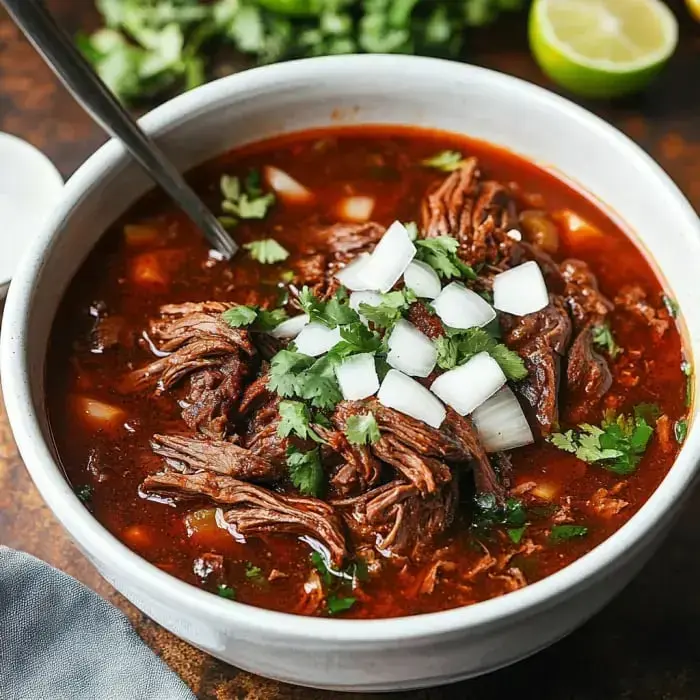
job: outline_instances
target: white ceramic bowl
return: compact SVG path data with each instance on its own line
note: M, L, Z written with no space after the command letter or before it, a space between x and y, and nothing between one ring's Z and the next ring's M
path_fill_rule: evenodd
M563 637L600 609L633 577L663 537L695 479L700 445L700 432L693 427L673 469L643 508L611 538L562 571L524 589L484 603L438 613L388 620L357 621L305 618L263 610L224 600L177 580L143 560L110 535L78 501L58 466L44 410L43 375L47 339L61 293L95 242L116 217L151 185L118 144L110 142L93 155L68 182L62 205L25 258L9 292L2 335L1 366L5 402L20 451L41 494L70 534L107 580L149 616L188 642L244 669L292 683L342 690L395 690L442 684L493 670L527 656ZM143 118L143 125L183 170L244 142L311 127L362 123L407 124L460 132L491 141L565 173L606 204L634 231L684 312L687 346L697 358L700 345L700 288L696 264L700 257L700 227L692 208L662 170L626 137L579 107L527 83L475 67L426 59L384 56L354 56L316 59L261 68L221 80L176 98Z

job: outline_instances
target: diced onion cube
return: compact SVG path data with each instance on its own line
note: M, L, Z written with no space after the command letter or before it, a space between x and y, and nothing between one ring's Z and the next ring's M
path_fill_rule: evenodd
M444 288L435 300L432 305L436 313L446 326L458 329L465 329L485 326L496 318L496 313L489 303L476 293L457 282L452 282Z
M439 400L429 391L415 380L392 368L386 375L379 390L377 397L381 404L422 421L435 428L439 428L445 418L446 412L445 408Z
M368 284L360 274L366 265L369 259L370 255L366 253L361 255L337 272L335 276L341 283L345 287L351 291L364 291L369 289Z
M360 276L367 283L365 289L383 292L388 292L401 277L416 254L416 249L404 225L396 220L387 230L369 257L368 261L359 271Z
M269 332L272 337L280 339L292 339L297 337L302 330L309 322L309 316L306 314L302 314L288 319L282 322Z
M508 386L504 386L490 398L473 411L472 418L482 444L487 452L494 452L511 450L534 442L533 434L518 400Z
M379 293L368 291L355 291L350 294L349 299L349 306L359 314L362 322L366 325L368 324L368 320L364 317L360 311L360 304L366 304L370 306L379 306L382 302L382 298Z
M433 342L424 334L409 322L401 319L394 326L388 339L389 352L387 358L388 365L410 376L425 377L429 376L435 366L437 359L437 349Z
M365 353L351 356L343 361L335 370L336 376L345 400L360 400L373 395L379 390L379 383L373 353Z
M303 203L310 202L313 198L313 194L305 187L285 172L273 166L266 166L264 169L264 177L270 187L284 200L295 203Z
M518 316L524 316L541 310L549 304L548 292L544 278L538 264L533 260L498 274L493 279L494 307L498 310Z
M78 413L82 415L84 422L88 424L93 428L98 430L118 428L123 422L126 416L122 409L99 400L83 396L75 397L75 403Z
M440 294L441 288L440 278L432 267L426 263L421 261L413 260L407 268L404 274L404 282L407 288L411 289L419 298L425 298L434 299Z
M304 326L304 327L296 338L295 342L298 352L314 357L319 356L327 352L341 340L340 331L338 327L331 329L320 323L316 322L311 322Z
M506 382L506 378L497 362L485 351L476 355L464 364L446 372L437 378L431 385L431 391L461 415L467 415L496 393Z
M341 219L349 222L362 223L367 222L372 215L375 203L374 198L366 196L353 196L342 199L338 206L338 213Z

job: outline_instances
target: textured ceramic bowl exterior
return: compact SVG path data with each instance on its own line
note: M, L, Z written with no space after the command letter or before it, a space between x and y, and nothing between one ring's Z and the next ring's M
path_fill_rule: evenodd
M697 474L700 433L693 425L675 466L651 499L619 532L572 565L542 581L497 599L455 610L400 619L364 621L309 619L258 609L218 598L169 576L128 550L91 517L63 478L48 430L43 395L43 375L47 339L60 296L83 259L110 223L150 186L148 181L117 144L110 142L93 155L67 184L62 205L28 253L9 291L2 336L1 363L4 397L19 449L41 494L70 534L107 580L152 618L190 643L244 669L287 682L340 690L397 690L441 684L493 670L527 656L565 636L602 607L635 575L665 534ZM316 59L262 68L223 79L176 98L145 117L142 123L183 170L238 145L273 135L318 126L354 124L408 124L459 132L492 141L565 174L607 205L634 232L682 309L687 344L697 358L700 345L700 293L696 261L700 259L700 227L691 207L662 170L622 134L575 105L522 81L471 66L411 57L353 56Z

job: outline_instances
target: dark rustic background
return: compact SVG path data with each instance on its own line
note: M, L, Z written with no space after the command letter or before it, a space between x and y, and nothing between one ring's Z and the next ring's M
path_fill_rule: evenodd
M575 634L534 658L494 674L446 688L396 695L407 700L533 698L544 700L695 700L700 699L700 558L700 496L698 492L660 552L637 579L610 606ZM103 581L79 553L36 492L17 453L0 397L0 543L30 552L82 580L126 612L141 636L203 699L327 699L337 694L291 687L262 679L223 664L182 642L145 617ZM681 39L678 51L660 80L644 95L615 105L587 105L628 134L666 168L693 204L700 211L700 26L687 19L681 0L669 2L681 19ZM50 156L65 176L69 176L105 138L70 98L4 14L0 10L0 129L26 138ZM539 84L547 84L529 56L522 16L474 34L465 60L516 75ZM93 28L97 21L90 0L47 0L63 25L72 31Z

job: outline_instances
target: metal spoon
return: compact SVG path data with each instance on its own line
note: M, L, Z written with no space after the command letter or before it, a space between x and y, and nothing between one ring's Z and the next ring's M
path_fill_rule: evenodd
M77 101L105 131L121 142L137 161L201 230L209 242L226 260L236 253L238 246L199 197L189 186L173 164L160 149L141 129L98 76L76 48L68 35L57 25L40 0L0 0L16 23Z

